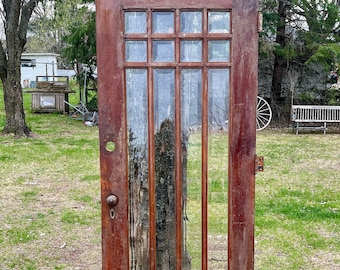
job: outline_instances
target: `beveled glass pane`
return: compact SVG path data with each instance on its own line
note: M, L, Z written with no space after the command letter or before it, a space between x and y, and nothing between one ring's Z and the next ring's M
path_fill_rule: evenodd
M210 11L212 12L208 12L208 32L211 33L229 33L230 31L230 12L226 11Z
M155 33L174 33L174 12L167 12L163 11L165 12L153 12L152 15L152 32Z
M155 109L154 107L155 113L155 126L156 130L160 128L162 123L167 119L174 120L174 97L175 77L175 73L173 69L154 69L154 83Z
M147 42L145 41L133 41L129 40L125 42L126 56L126 61L129 62L146 62L147 58Z
M180 31L183 33L201 33L202 31L202 12L192 11L182 11L180 17Z
M202 88L202 71L199 69L181 69L181 89L182 97L181 101L182 109L181 113L182 127L183 132L188 133L194 129L200 129L201 124L202 110L202 102L201 98Z
M209 40L208 43L208 61L211 62L229 62L230 56L230 41L228 40Z
M160 40L158 41L153 41L153 61L156 62L173 62L174 60L174 41Z
M202 174L201 170L202 166L202 144L201 140L202 136L202 131L201 126L202 120L202 71L199 69L181 69L181 116L182 150L182 179L183 201L183 237L186 244L184 248L185 252L183 258L183 262L182 269L185 269L185 263L189 255L191 259L191 267L188 269L201 269L202 247L202 238L201 227L202 215L201 211L202 195Z
M146 12L133 11L131 12L125 12L125 33L129 34L136 33L146 33L147 28L146 13Z
M228 118L228 111L229 89L229 69L209 69L208 74L208 81L209 103L209 125L213 128L218 130L227 128Z
M130 225L129 223L131 269L136 269L141 265L147 265L149 261L149 227L148 208L149 198L147 194L149 180L148 175L148 127L147 108L148 104L147 99L147 69L126 69L126 93L128 140L128 156L129 206L129 215Z
M180 43L181 52L181 56L180 57L182 62L201 62L202 60L202 41L200 40L182 40Z

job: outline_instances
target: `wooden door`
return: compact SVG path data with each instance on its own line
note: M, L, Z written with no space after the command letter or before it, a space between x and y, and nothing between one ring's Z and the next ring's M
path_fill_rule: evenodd
M101 178L103 269L227 269L254 269L254 201L256 126L258 1L250 0L235 1L229 0L168 0L97 0L97 47L99 123Z

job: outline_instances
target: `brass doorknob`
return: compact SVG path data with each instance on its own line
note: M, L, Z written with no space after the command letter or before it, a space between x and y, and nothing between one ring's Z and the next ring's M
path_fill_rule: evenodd
M115 207L113 206L117 205L118 201L118 197L114 195L109 195L106 200L107 204L112 207Z

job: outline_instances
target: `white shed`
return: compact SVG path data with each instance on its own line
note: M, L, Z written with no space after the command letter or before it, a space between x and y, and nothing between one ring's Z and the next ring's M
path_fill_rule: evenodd
M23 53L21 59L21 83L23 88L36 88L36 76L57 76L57 58L58 54L48 53Z

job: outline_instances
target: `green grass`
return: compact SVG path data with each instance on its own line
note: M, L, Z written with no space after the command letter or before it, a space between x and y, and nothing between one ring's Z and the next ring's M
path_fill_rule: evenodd
M82 122L60 114L34 114L30 112L30 94L24 94L27 122L37 136L31 139L23 138L14 140L12 135L0 136L0 205L1 209L0 222L0 269L100 269L101 259L100 190L99 173L99 147L97 127L85 127ZM331 132L326 135L318 133L305 133L297 136L288 129L260 131L257 136L257 154L265 156L265 171L256 175L255 254L255 270L305 269L312 270L323 269L327 270L340 269L340 136L339 132ZM227 133L213 133L209 138L209 162L208 166L209 206L209 269L226 269L227 204ZM186 224L187 243L192 260L193 269L199 269L201 253L201 215L200 211L201 203L201 159L200 134L191 134L188 152L188 205L186 210L189 220ZM4 128L5 118L2 92L0 90L0 129ZM77 103L76 98L72 97L71 103Z
M0 136L0 205L1 209L0 222L0 269L99 269L101 264L100 199L99 168L99 152L98 127L85 127L83 123L61 114L31 113L30 108L30 94L24 94L24 104L27 123L35 134L34 138L13 139L12 135ZM4 128L5 118L2 89L0 92L0 130ZM70 100L73 105L78 102L76 96L70 96Z

